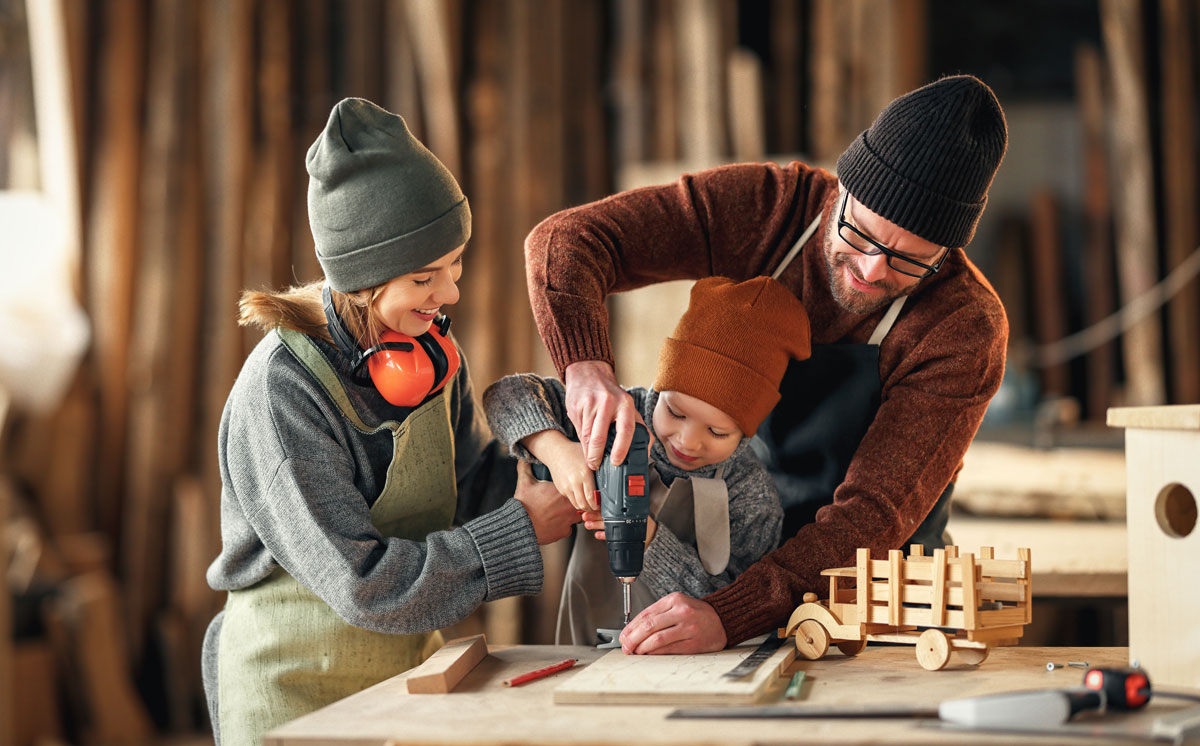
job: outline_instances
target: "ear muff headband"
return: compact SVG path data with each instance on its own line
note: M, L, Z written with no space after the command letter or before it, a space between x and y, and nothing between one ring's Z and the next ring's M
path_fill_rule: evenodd
M390 330L384 332L379 343L366 350L361 350L351 336L334 308L330 289L327 284L322 291L323 304L331 336L341 351L352 360L355 372L366 362L373 384L385 399L396 406L413 407L441 388L458 369L460 362L457 350L447 336L451 320L444 315L437 318L429 331L415 338Z

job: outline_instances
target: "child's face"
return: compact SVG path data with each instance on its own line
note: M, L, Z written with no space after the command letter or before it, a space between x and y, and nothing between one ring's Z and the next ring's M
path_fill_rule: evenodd
M462 272L462 257L465 245L444 255L432 263L414 272L399 276L387 282L376 300L374 308L381 322L394 331L414 337L424 334L429 329L441 306L455 303L460 298L457 284Z
M721 410L695 397L675 391L665 391L660 394L653 415L653 424L657 437L663 444L670 462L679 469L692 470L723 461L731 455L742 439L742 433L733 419Z

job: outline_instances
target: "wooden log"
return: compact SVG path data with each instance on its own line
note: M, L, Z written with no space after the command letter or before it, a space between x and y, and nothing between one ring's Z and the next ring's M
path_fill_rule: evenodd
M409 674L406 680L406 687L409 694L450 693L464 677L481 661L487 656L487 642L484 634L448 641L441 648Z
M101 529L111 536L121 535L121 496L123 492L128 402L127 372L138 243L139 182L144 43L143 8L138 0L115 0L100 7L99 91L96 101L97 128L94 142L92 200L87 212L86 260L88 309L92 320L94 363L98 377L99 427L96 445L96 509Z
M1200 190L1197 183L1196 110L1197 92L1193 75L1195 26L1198 16L1196 3L1183 0L1160 0L1162 135L1162 168L1166 270L1171 271L1191 255L1200 244L1200 231L1197 226L1196 207L1200 202ZM1200 281L1194 280L1170 301L1168 311L1169 346L1171 363L1170 388L1172 401L1178 403L1200 403Z
M1144 68L1143 27L1139 4L1125 0L1103 0L1100 5L1103 36L1113 95L1111 114L1113 136L1111 145L1115 172L1119 174L1115 214L1117 256L1122 302L1128 302L1150 290L1158 278L1153 181ZM1153 405L1165 403L1160 320L1154 313L1126 331L1122 341L1127 382L1126 402L1131 405Z
M1112 313L1115 308L1112 280L1114 260L1110 224L1112 219L1107 158L1104 143L1106 118L1104 112L1100 53L1091 46L1082 46L1076 51L1075 64L1076 89L1080 119L1083 127L1084 203L1085 222L1084 227L1083 269L1085 278L1083 319L1085 327L1097 323ZM1087 378L1086 410L1088 419L1101 419L1113 400L1114 370L1114 344L1106 341L1087 353L1085 364Z

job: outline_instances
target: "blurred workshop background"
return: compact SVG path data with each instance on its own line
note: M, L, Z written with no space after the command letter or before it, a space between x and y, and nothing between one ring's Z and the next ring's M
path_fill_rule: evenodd
M992 85L1006 109L1011 143L970 253L1003 297L1013 329L1007 375L959 480L950 532L961 546L993 545L999 557L1031 545L1038 605L1023 644L1125 644L1126 545L1122 432L1103 426L1108 406L1200 402L1200 301L1197 192L1197 55L1200 3L1181 0L619 0L0 0L0 577L0 746L51 744L106 746L208 738L199 674L199 639L224 597L207 588L203 572L218 550L217 420L233 379L259 334L234 324L239 290L305 282L319 276L306 217L304 153L340 97L365 96L400 114L465 186L476 221L454 321L479 389L506 372L552 370L531 322L521 248L528 229L555 210L732 160L803 160L828 167L889 99L947 73L973 73ZM659 344L686 303L685 283L627 294L611 301L620 380L648 384ZM551 641L566 546L548 548L546 594L489 605L451 632L486 630L490 643Z

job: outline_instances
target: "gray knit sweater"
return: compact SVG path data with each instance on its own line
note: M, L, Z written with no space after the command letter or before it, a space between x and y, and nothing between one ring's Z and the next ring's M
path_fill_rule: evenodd
M774 484L765 468L749 448L750 439L745 438L726 461L691 471L679 469L669 462L663 444L655 437L651 450L651 460L664 483L669 486L676 478L705 477L712 478L721 467L728 491L730 527L730 557L726 570L718 575L709 575L702 566L696 546L682 541L665 526L659 524L645 554L643 572L640 578L658 598L678 590L694 597L700 597L729 584L739 573L779 545L783 510ZM492 385L484 393L484 406L490 426L500 441L507 444L514 454L525 460L537 461L519 442L522 438L549 429L557 430L572 439L578 439L575 430L566 413L565 390L560 380L528 374L506 376ZM652 414L660 394L652 389L634 387L627 390L653 436Z
M380 536L371 523L369 510L382 489L393 449L389 430L366 436L353 427L273 332L265 337L246 360L227 402L220 425L218 446L222 481L221 514L222 551L207 571L208 583L216 590L241 590L263 579L278 565L329 604L349 624L384 633L416 633L438 629L462 620L484 601L541 592L542 562L531 522L522 505L511 498L515 481L514 462L503 456L478 414L465 361L449 386L459 494L455 529L430 534L423 543ZM372 426L388 419L402 420L410 412L387 403L369 381L349 376L347 361L334 346L315 340L338 372L362 421Z

